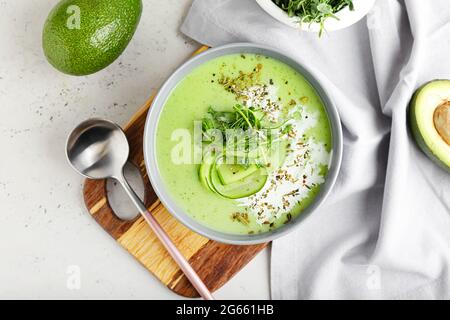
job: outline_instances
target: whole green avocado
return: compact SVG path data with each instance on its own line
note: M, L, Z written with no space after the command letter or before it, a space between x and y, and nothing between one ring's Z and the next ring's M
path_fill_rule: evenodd
M106 67L116 60L125 49L132 38L137 27L142 13L142 0L62 0L51 11L44 26L42 39L45 56L54 67L64 73L78 76L92 74Z

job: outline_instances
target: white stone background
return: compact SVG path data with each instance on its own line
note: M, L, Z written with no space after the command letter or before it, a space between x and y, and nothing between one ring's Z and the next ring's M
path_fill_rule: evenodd
M152 91L157 89L176 67L186 59L200 45L179 34L179 28L192 0L143 0L145 9L138 30L126 51L115 63L97 74L85 77L72 77L59 73L46 62L41 47L41 32L44 21L57 0L0 0L0 258L0 299L175 299L180 298L165 287L118 245L89 217L82 200L82 178L72 171L65 160L64 147L67 134L79 122L93 116L107 118L123 125L146 100ZM269 253L266 249L215 295L222 299L269 299ZM79 290L71 290L67 287L68 271L72 265L78 266L81 273L81 284ZM132 208L127 200L116 193L116 202L122 208Z

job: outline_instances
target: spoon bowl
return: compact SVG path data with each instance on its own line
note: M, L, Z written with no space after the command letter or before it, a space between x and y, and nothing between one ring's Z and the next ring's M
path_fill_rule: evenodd
M101 119L90 119L79 124L68 137L66 148L67 158L74 169L84 176L91 179L103 179L111 177L119 178L122 173L123 167L127 161L129 154L129 147L127 139L121 128L116 123Z

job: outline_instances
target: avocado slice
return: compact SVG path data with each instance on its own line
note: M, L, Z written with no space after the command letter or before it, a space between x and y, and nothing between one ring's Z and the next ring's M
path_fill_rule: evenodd
M210 180L213 187L217 193L226 198L233 199L237 199L247 197L252 195L260 191L264 186L267 180L267 173L265 169L261 168L256 171L252 174L243 179L227 185L223 185L220 179L217 169L212 167Z
M267 170L254 165L247 167L236 164L218 164L224 157L220 155L214 155L208 154L203 157L203 161L199 168L198 174L201 184L208 190L226 198L232 199L236 199L250 196L260 191L264 186L267 180Z
M424 85L416 91L410 104L410 120L412 133L418 145L429 158L450 173L450 80L434 80Z
M256 165L252 165L246 166L238 164L219 164L215 166L222 184L227 185L238 181L243 179L257 171L258 167Z
M216 191L211 182L211 170L213 169L215 161L215 157L211 155L209 155L204 157L202 164L201 164L198 172L199 176L199 179L202 185L207 189L211 191L216 193Z

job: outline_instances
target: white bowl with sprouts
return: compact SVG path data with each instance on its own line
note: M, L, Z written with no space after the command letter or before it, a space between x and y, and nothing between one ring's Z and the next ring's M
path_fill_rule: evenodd
M321 33L321 31L334 31L346 28L354 24L367 15L374 5L376 0L353 0L353 11L348 5L339 11L333 14L335 16L326 18L323 24L315 22L302 22L302 17L294 16L290 17L287 12L282 9L271 0L256 0L260 7L275 19L289 26L294 28L312 32Z

